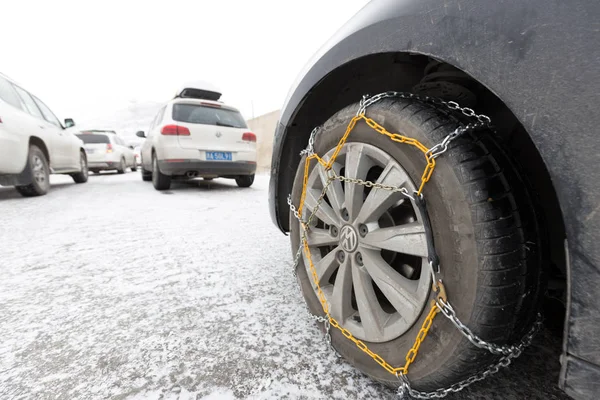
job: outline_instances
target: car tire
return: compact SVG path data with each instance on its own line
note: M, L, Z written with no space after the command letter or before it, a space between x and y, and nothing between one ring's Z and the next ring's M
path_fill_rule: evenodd
M236 178L236 182L239 187L245 188L249 187L253 184L255 176L254 174L250 175L245 175L239 176Z
M149 182L152 181L152 172L150 171L145 170L142 165L141 170L141 172L142 180L145 181Z
M49 177L50 173L49 164L45 155L36 145L30 145L26 167L28 170L32 180L31 184L15 186L15 188L23 197L30 197L44 195L48 192L50 186Z
M530 328L539 307L542 253L535 244L541 244L539 222L533 206L534 202L511 159L494 138L490 130L466 134L452 142L446 152L438 158L434 173L423 192L432 229L436 251L441 261L441 274L449 300L460 319L478 335L488 341L500 344L514 343ZM470 344L441 313L435 320L407 374L414 388L428 391L449 386L476 373L495 359L489 353ZM458 126L459 118L440 108L414 100L398 99L381 101L367 108L367 116L380 123L390 132L415 138L429 148L438 143ZM359 121L343 146L368 146L389 155L391 160L401 166L413 183L419 183L426 164L422 151L407 144L396 143ZM428 286L425 304L413 323L401 335L385 341L364 341L370 349L395 367L404 365L406 355L411 348L428 312L434 294ZM391 387L398 387L399 380L384 369L336 329L331 328L332 344L343 357L366 374ZM314 150L320 157L335 148L351 119L356 115L358 103L339 111L327 121L315 139ZM312 314L324 315L303 256L297 267L297 278ZM292 191L293 203L298 207L303 185L304 156L299 164ZM294 255L300 245L300 226L294 215L290 212L291 242ZM385 296L376 283L378 289L368 304ZM352 295L356 296L354 280L352 284ZM311 173L317 164L313 161L310 168ZM337 282L337 275L332 275L333 283ZM367 180L378 179L376 174Z
M155 189L160 191L169 189L171 184L171 176L166 175L161 173L156 156L153 156L153 164L152 179L153 185Z
M120 161L119 167L117 169L117 173L120 174L124 174L126 171L126 164L125 159L122 158Z
M133 162L133 163L130 168L132 172L136 172L137 170L137 165L135 161L135 158Z
M88 181L88 171L87 158L84 152L82 150L80 153L80 159L81 171L77 173L71 175L75 183L84 183Z

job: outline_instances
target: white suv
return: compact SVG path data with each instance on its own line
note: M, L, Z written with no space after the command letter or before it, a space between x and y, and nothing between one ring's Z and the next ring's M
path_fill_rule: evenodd
M46 194L50 186L49 173L69 174L76 183L84 183L88 180L87 157L82 142L73 134L65 129L74 126L73 119L65 119L65 128L59 121L49 108L41 101L0 73L0 186L14 186L24 196L33 196Z
M220 93L201 86L187 85L176 97L161 108L150 127L141 152L142 164L142 178L146 181L152 180L156 190L165 190L169 188L173 177L187 179L201 177L209 179L219 177L235 179L239 187L248 187L252 185L256 168L256 135L248 130L244 119L238 110L219 101ZM140 137L146 137L141 131L136 134Z
M132 146L127 146L124 140L117 135L114 131L90 130L80 132L77 136L84 142L86 151L88 155L88 165L91 172L98 173L102 170L115 170L120 174L126 173L126 168L131 168L131 171L136 171L137 167Z

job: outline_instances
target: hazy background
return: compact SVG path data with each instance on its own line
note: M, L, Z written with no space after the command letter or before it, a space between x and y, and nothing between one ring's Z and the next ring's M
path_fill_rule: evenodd
M366 4L367 0L246 1L242 0L148 1L123 0L119 1L31 1L9 0L2 3L0 70L46 102L59 118L73 117L81 128L113 128L128 136L139 129L146 130L160 104L170 99L184 81L201 79L212 82L223 90L223 100L239 108L247 119L278 109L282 106L289 89L301 69L322 44L347 20Z

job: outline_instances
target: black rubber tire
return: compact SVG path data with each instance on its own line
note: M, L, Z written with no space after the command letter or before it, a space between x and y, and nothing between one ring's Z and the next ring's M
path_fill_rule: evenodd
M447 152L438 158L433 178L425 185L424 194L433 231L435 246L441 262L442 277L451 303L460 319L485 340L500 344L515 343L531 325L538 307L541 261L537 250L531 251L526 242L539 243L539 230L532 200L506 154L486 130L473 134L467 134L451 143ZM471 345L441 313L436 319L407 375L415 388L421 390L433 390L451 385L477 372L495 359L490 354ZM429 148L438 143L458 125L459 119L445 110L413 100L383 100L368 108L367 115L380 123L389 131L415 138ZM409 174L414 182L419 183L425 164L424 155L417 149L409 145L391 142L389 138L376 132L361 120L350 134L348 142L361 142L377 146L395 158ZM398 387L398 379L386 371L339 332L332 328L332 342L337 351L360 370L379 381L393 387ZM402 336L385 343L367 343L369 348L394 366L402 366L429 309L428 304L414 325ZM322 155L337 145L359 105L355 104L338 112L325 123L315 142L315 151ZM324 315L320 303L313 290L304 263L297 267L297 276L310 310L315 314ZM302 189L304 157L297 170L292 195L297 207ZM292 251L296 252L300 243L298 222L290 215Z
M155 189L160 191L169 189L171 184L171 176L166 175L161 173L159 167L158 162L155 156L153 156L153 164L152 179L153 185Z
M121 159L120 164L118 169L117 167L117 173L120 174L124 174L126 171L126 161L123 159Z
M87 158L84 152L82 152L84 151L80 152L80 157L83 157L86 166L85 170L83 170L77 173L73 174L71 174L71 176L75 183L80 184L80 183L84 183L88 181L88 180Z
M255 176L254 174L250 175L245 175L239 176L236 178L236 182L239 187L245 188L249 187L253 184Z
M142 180L145 181L149 182L152 181L152 173L151 171L147 171L142 165L140 168L141 172Z
M49 164L43 152L37 146L32 144L29 148L28 159L26 167L29 170L32 180L30 184L26 185L15 186L15 188L23 197L29 197L45 195L48 191L50 186L49 179ZM40 185L33 176L33 159L34 155L39 156L44 166L45 177L46 185Z
M135 164L130 167L130 168L132 172L136 172L137 171L137 167Z

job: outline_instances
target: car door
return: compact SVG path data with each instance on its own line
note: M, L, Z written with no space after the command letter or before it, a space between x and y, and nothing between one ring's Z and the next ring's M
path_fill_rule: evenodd
M14 84L12 84L21 102L21 107L30 117L28 123L28 134L32 136L37 136L42 140L48 149L50 168L53 169L59 168L62 164L57 149L57 135L56 130L45 120L41 111L29 93L24 89Z
M48 122L44 117L41 111L31 95L28 92L16 85L13 85L22 103L23 107L29 114L35 118L37 136L41 138L47 146L50 157L50 167L54 170L59 170L65 168L65 162L63 152L60 148L61 144L59 140L59 129L54 125Z
M72 170L79 170L80 166L79 151L80 148L79 141L73 134L65 130L58 119L50 109L40 100L36 97L32 96L42 113L45 120L52 125L57 131L57 147L61 157L64 161L64 168Z

